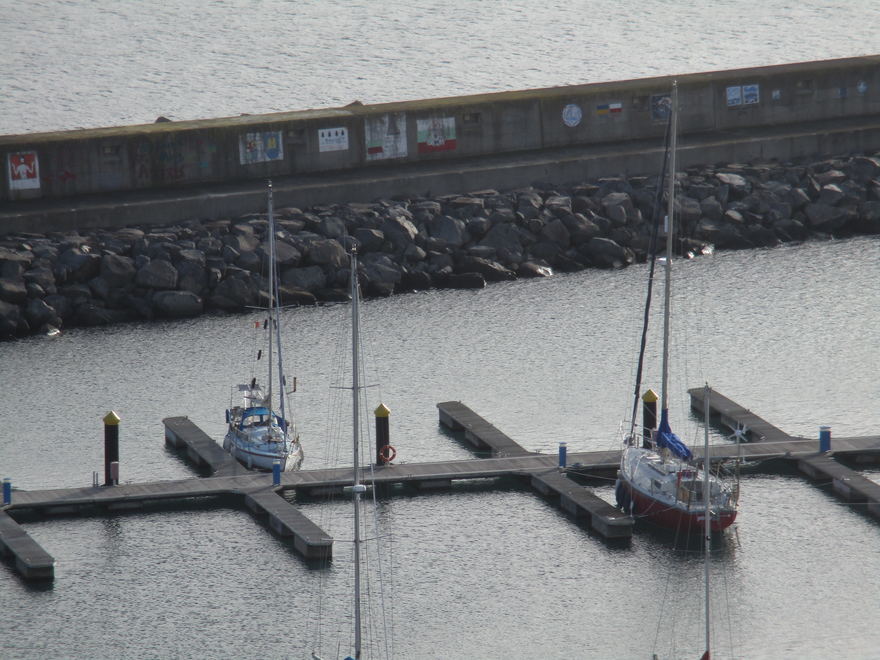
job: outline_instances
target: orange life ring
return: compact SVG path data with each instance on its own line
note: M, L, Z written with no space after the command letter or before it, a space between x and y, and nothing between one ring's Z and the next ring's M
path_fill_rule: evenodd
M396 455L396 450L393 446L386 444L380 449L379 454L380 458L382 459L383 463L389 463L395 459Z

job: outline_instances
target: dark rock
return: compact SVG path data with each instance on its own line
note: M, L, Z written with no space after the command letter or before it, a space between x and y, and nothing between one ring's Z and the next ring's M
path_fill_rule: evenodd
M133 281L137 272L135 267L134 260L129 257L112 254L102 256L99 270L100 276L110 287L118 288L130 285Z
M429 273L421 271L403 271L398 286L394 289L402 292L423 291L427 290L433 287L432 279Z
M612 240L600 237L597 237L592 239L582 247L586 249L586 254L592 263L605 268L622 268L634 262L634 255L632 251L621 246Z
M434 238L441 240L446 244L456 248L461 247L468 238L465 222L460 219L444 215L440 215L432 218L429 222L427 228L429 235Z
M333 239L322 239L313 242L308 249L306 260L308 264L320 266L325 266L338 269L342 267L348 263L348 258L343 248L339 242Z
M60 253L55 263L54 272L57 280L64 282L85 282L98 274L100 269L101 256L83 251L83 248L70 248Z
M187 318L197 316L203 312L204 306L202 299L196 294L190 291L157 291L152 298L152 307L157 317L164 318Z
M456 273L478 273L487 281L503 281L516 279L515 273L504 267L496 262L486 259L478 257L464 256L460 261L455 264L454 269Z
M28 297L24 279L20 277L13 279L12 278L0 278L0 300L11 303L20 304L25 302Z
M543 264L531 261L524 261L518 268L516 274L518 277L525 278L548 277L553 276L553 271L551 267Z
M177 285L178 272L170 262L161 260L154 260L138 270L135 276L135 283L137 286L154 289L175 289Z
M354 230L354 237L358 243L360 254L372 252L380 251L385 241L385 237L383 232L377 229L364 227L359 227Z
M437 286L441 288L456 289L478 289L485 288L486 282L482 275L475 273L453 273L435 279Z
M209 299L209 303L213 306L223 310L232 311L240 310L248 306L254 306L258 301L258 290L251 281L240 277L228 277L217 285Z
M17 305L0 300L0 339L7 340L12 338L18 335L22 320L24 320L21 313L21 308Z
M290 285L282 284L279 288L279 296L280 300L283 305L298 305L300 306L315 305L317 301L315 295L308 291Z
M302 290L310 292L314 292L326 287L328 282L327 277L323 269L318 266L308 266L299 268L291 268L283 271L281 278L283 284Z
M804 211L811 227L816 230L827 233L831 233L843 226L847 218L844 209L821 203L811 203L805 207Z
M570 243L571 236L563 220L556 218L544 226L541 232L541 239L549 241L554 243L562 249L567 249Z

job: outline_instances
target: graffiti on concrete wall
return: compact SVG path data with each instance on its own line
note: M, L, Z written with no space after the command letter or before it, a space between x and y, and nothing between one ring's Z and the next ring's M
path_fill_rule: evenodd
M455 117L433 117L431 118L417 120L417 147L418 153L427 153L441 151L455 150L457 146Z
M279 161L284 159L282 136L282 131L263 131L261 132L248 132L239 136L239 144L240 164L245 165L273 161Z
M11 153L7 155L7 167L9 190L17 190L40 189L39 159L36 151L23 151L21 152Z
M367 160L377 160L407 157L406 118L406 113L389 113L379 116L365 118L365 136L366 156Z

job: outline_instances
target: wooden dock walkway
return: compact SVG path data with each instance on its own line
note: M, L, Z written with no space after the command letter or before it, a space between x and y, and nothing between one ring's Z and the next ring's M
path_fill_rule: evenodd
M491 450L493 456L522 456L531 454L512 439L461 402L448 401L436 404L439 410L440 423L453 431L464 431L464 438L479 450Z
M351 467L283 472L276 486L271 473L248 471L186 417L170 417L164 420L166 442L182 451L200 469L212 471L212 476L146 483L32 491L13 490L12 502L0 509L0 552L14 559L16 569L27 579L52 579L54 559L16 523L15 516L96 515L145 507L147 503L197 498L236 497L280 537L291 539L295 551L307 558L326 559L332 557L332 538L278 493L292 489L304 495L341 494L351 482ZM464 434L473 447L491 451L493 457L428 463L404 463L365 467L362 482L369 486L405 485L422 490L444 488L459 480L510 477L522 479L542 495L556 501L565 512L589 523L590 528L606 539L626 539L632 535L633 520L587 488L570 479L566 473L613 476L619 463L620 450L567 452L567 467L560 467L558 455L529 452L460 402L438 403L441 425ZM745 461L796 460L802 472L821 482L831 482L835 492L848 501L865 503L869 512L880 519L880 487L833 459L837 457L880 459L880 436L833 439L833 451L820 454L818 439L792 437L722 395L712 391L709 402L712 413L731 429L745 423L750 429L752 442L712 446L713 461L734 460L739 452ZM703 388L691 390L692 405L702 411Z

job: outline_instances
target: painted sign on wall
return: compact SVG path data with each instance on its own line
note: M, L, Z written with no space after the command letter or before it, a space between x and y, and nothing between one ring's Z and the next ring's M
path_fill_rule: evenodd
M281 131L248 132L239 136L240 164L251 164L263 162L284 160L282 136Z
M749 105L758 104L760 100L760 92L758 83L739 86L730 86L726 88L726 98L728 107L734 107L742 105Z
M318 134L319 151L324 152L343 151L348 150L349 145L347 128L343 127L319 129Z
M406 114L402 113L388 113L384 115L365 118L365 136L366 156L367 160L377 160L407 157Z
M455 150L457 146L455 117L438 117L434 118L417 120L417 147L418 153L427 153L441 151Z
M581 108L576 104L567 104L562 111L562 119L565 126L570 127L575 127L580 124L583 114Z
M8 154L7 159L7 169L9 185L10 190L40 189L39 163L37 152L33 151L26 151Z
M672 102L669 94L658 94L650 96L650 108L652 121L665 121L669 118Z

